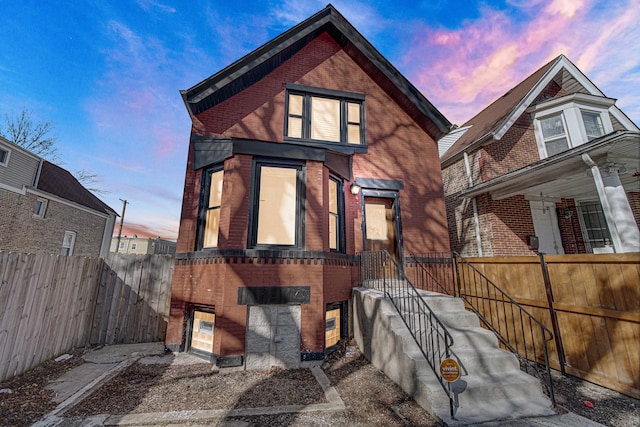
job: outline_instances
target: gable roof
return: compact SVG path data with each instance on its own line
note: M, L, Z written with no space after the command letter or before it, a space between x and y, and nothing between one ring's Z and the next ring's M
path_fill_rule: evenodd
M88 190L70 173L66 170L43 159L36 188L64 199L78 204L102 213L111 214L115 214L114 210L104 203Z
M247 55L189 89L180 92L191 116L198 114L233 96L261 79L295 54L317 37L326 32L357 62L377 81L385 80L395 92L390 95L405 109L414 120L437 140L451 129L451 122L438 110L330 4L324 9L263 45Z
M601 97L605 96L565 55L560 55L543 66L461 126L468 127L464 134L442 155L441 162L444 166L454 160L465 151L471 150L485 142L500 139L554 78L563 72L562 79L571 78L575 83L574 90ZM631 128L638 128L615 105L610 108L610 112L617 118Z

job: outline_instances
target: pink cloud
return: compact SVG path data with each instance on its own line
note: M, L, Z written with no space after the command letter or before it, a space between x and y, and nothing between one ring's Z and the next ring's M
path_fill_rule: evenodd
M640 8L635 0L615 7L595 8L594 0L554 0L543 6L539 4L535 7L522 3L517 19L491 8L484 8L477 20L466 22L461 29L454 30L438 29L423 27L416 32L413 47L405 56L404 62L409 71L408 76L443 113L454 123L461 124L547 62L562 53L572 60L585 74L600 64L630 63L625 67L631 70L640 65L640 59L628 59L628 49L626 55L611 53L615 45L630 47L638 43L637 23L640 16Z

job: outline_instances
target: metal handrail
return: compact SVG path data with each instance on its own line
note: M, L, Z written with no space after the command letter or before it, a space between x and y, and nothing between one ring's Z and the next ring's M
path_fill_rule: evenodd
M425 254L411 254L411 265L415 264L421 274L416 274L414 284L420 289L452 295L454 294L455 285L452 259L450 253L427 253ZM432 273L431 269L427 268L426 265L430 267L436 266L436 274Z
M481 272L460 255L454 252L453 259L456 279L457 295L465 301L467 307L476 314L487 328L494 332L502 344L515 355L526 372L532 372L547 386L552 403L556 404L549 363L548 342L553 340L553 333L510 296L503 291ZM540 370L540 351L542 351L544 366ZM542 350L538 344L542 340Z
M451 388L451 384L443 379L439 367L443 360L454 357L458 359L452 349L454 343L453 338L445 326L437 317L396 262L387 251L376 251L361 253L361 284L366 287L382 291L392 302L437 378L449 398L450 413L454 418L454 392Z

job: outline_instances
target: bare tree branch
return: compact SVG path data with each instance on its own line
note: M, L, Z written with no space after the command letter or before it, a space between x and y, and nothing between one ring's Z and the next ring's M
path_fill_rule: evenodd
M55 162L59 160L56 144L57 140L53 134L53 127L50 122L34 122L32 118L32 112L25 108L16 116L5 114L5 121L4 126L0 126L0 136L5 138L39 156L45 158L50 161Z
M94 172L90 170L84 169L74 171L74 176L85 188L95 194L100 195L104 195L110 192L100 188L99 188L98 184L102 183L101 182L100 176Z

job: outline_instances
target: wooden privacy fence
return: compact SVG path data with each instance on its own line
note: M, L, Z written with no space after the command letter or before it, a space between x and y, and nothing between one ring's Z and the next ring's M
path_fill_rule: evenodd
M0 252L0 382L21 373L72 348L93 344L106 344L164 340L169 309L174 258L170 255L121 255L104 260L98 258L68 257L55 255Z
M640 399L640 254L598 254L594 255L558 255L538 257L515 257L471 258L466 260L522 305L556 335L556 341L551 346L550 362L552 367ZM461 283L462 292L473 293L473 285ZM505 314L497 312L488 314L497 320ZM486 295L477 295L478 298L491 299ZM465 277L464 271L457 277Z

